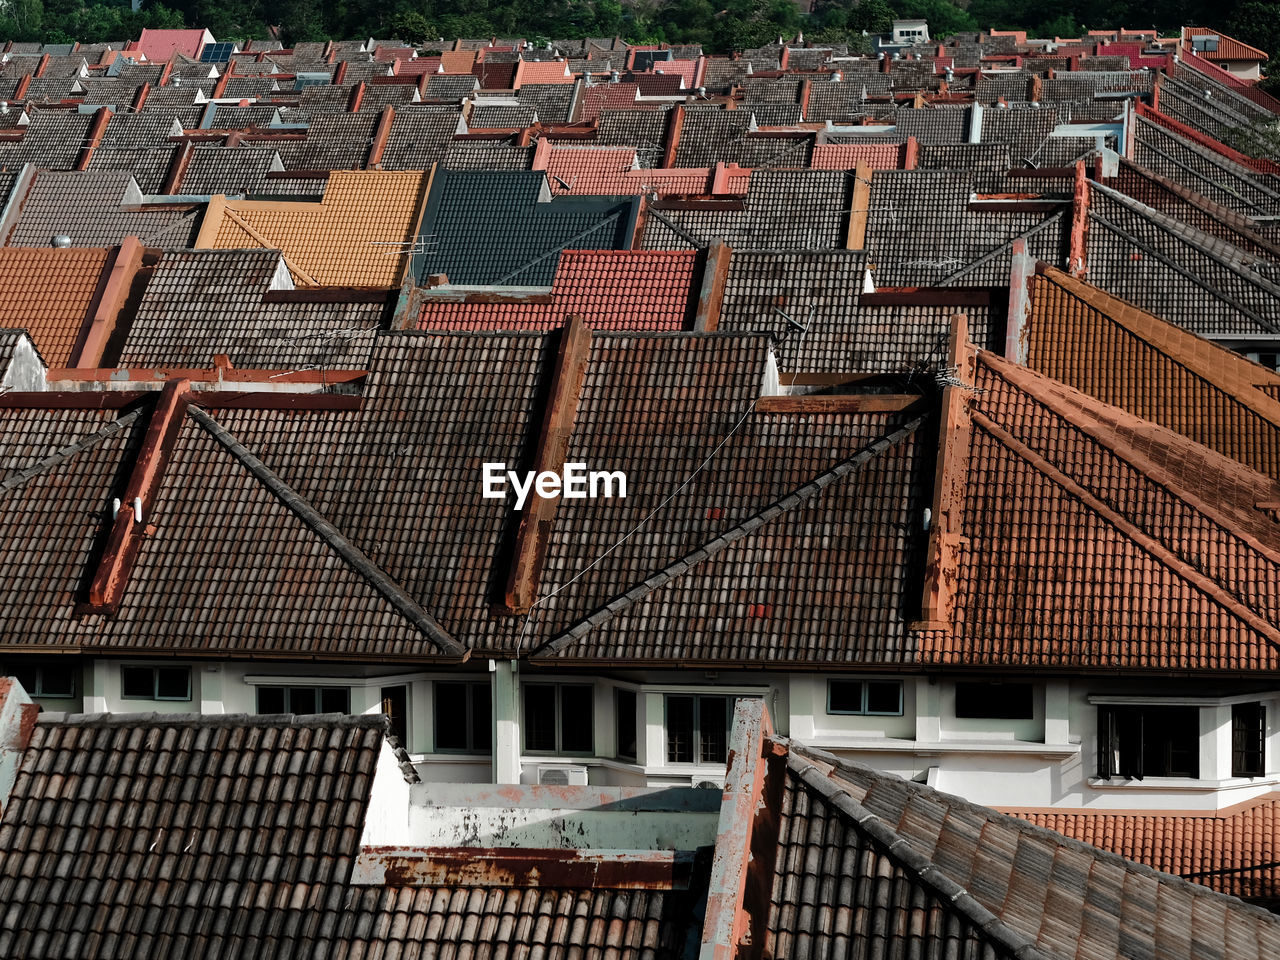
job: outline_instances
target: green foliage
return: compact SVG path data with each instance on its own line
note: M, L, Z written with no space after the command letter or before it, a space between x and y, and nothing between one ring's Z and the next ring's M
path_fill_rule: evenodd
M416 10L400 12L391 19L390 25L391 31L395 37L415 46L420 46L437 37L426 17Z

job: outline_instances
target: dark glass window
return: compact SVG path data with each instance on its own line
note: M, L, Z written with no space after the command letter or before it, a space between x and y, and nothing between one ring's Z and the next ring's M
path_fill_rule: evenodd
M1232 710L1232 777L1256 777L1265 775L1266 708L1261 702L1234 704Z
M530 752L559 753L591 753L594 748L594 687L582 684L528 684L523 686L525 749Z
M350 691L347 687L277 686L258 686L257 691L258 714L282 713L300 715L311 715L319 713L350 713Z
M2 672L15 677L29 695L33 697L68 698L75 696L78 667L68 664L14 664L6 666Z
M727 761L727 742L732 709L735 698L716 695L667 695L666 701L667 743L667 760L672 763L698 762L703 763L723 763Z
M956 699L955 714L957 718L988 719L1030 719L1034 718L1033 685L1029 683L957 682L956 687Z
M890 680L833 679L828 681L828 698L827 713L833 715L880 715L897 716L903 713L903 686L901 681Z
M438 751L480 753L489 753L491 748L491 690L488 682L442 682L435 683L435 747Z
M407 747L407 711L408 689L402 685L381 688L380 692L381 710L388 719L391 733L398 741L402 747Z
M618 758L632 760L637 758L638 721L637 712L637 696L634 690L618 688L615 691L615 725L617 737L616 753Z
M127 699L169 700L191 700L190 667L182 667L122 666L121 671L121 696Z
M1199 774L1199 708L1186 706L1171 707L1123 705L1099 707L1099 754L1098 775L1102 778L1122 777L1142 780L1145 776L1159 776L1196 778Z

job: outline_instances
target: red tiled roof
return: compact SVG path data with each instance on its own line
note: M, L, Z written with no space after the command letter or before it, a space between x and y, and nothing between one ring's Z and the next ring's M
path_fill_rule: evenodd
M1217 49L1213 51L1193 51L1197 56L1214 62L1248 60L1266 62L1271 57L1265 52L1214 30L1206 28L1183 27L1183 42L1190 49L1192 36L1208 35L1218 37Z
M633 108L639 92L639 86L635 83L611 83L606 85L598 85L586 88L582 92L579 120L587 121L596 119L602 110L627 109Z
M685 328L697 257L695 251L602 251L566 250L561 256L548 302L529 302L475 303L429 299L424 303L419 320L419 329L476 330L548 330L561 325L568 314L579 314L587 325L599 330L638 331L671 331Z
M860 164L865 163L873 169L897 169L900 165L901 147L896 143L884 144L828 144L816 145L813 149L810 166L814 169L851 170Z
M523 84L574 83L574 76L569 72L567 62L563 60L543 61L521 61L516 65L512 88L519 89Z
M1022 819L1170 874L1187 878L1233 896L1271 899L1280 896L1280 798L1274 793L1220 811L1196 812L1119 811L1110 813L1075 810L1009 811Z
M717 187L714 169L709 167L635 168L636 149L632 147L595 147L555 146L548 155L547 172L553 193L592 196L635 196L654 192L661 196L684 196L714 193L737 196L747 194L752 169L730 165L724 168Z
M142 52L149 61L166 62L176 53L192 58L198 58L204 43L211 38L204 29L143 29L137 41L126 46L128 50Z
M432 75L436 74L441 63L441 59L438 55L408 59L401 59L396 61L393 67L395 76L413 76ZM461 72L467 73L471 71L469 69Z
M691 87L697 70L697 60L670 60L656 62L651 72L656 74L675 75L682 77L686 88Z

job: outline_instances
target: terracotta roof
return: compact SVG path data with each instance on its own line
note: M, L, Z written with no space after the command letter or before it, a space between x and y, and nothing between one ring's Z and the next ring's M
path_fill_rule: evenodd
M128 49L140 52L150 61L167 61L175 54L180 54L197 59L209 33L203 29L157 29L143 28L138 40L128 45Z
M66 366L92 306L110 255L110 250L98 248L75 248L69 249L0 247L0 327L24 327L47 364L54 367Z
M417 172L335 171L330 177L322 202L257 201L214 198L195 243L196 248L224 248L264 247L281 249L298 286L390 287L399 284L408 246L416 235L426 176Z
M427 296L417 322L420 329L476 330L548 330L561 326L569 314L579 315L588 326L601 330L672 331L686 327L697 258L693 251L595 251L567 250L561 255L549 296L550 302L482 302L467 302L449 298L448 288L439 289L440 297Z
M1241 60L1265 62L1271 59L1270 54L1216 31L1207 28L1191 27L1182 27L1183 42L1189 49L1191 36L1210 35L1217 38L1217 50L1195 51L1199 57L1212 61L1236 61Z
M1028 366L1107 402L1165 426L1275 478L1280 479L1280 405L1263 388L1280 388L1280 374L1073 278L1053 267L1043 267L1043 274L1031 280L1030 308L1025 335Z
M814 147L810 163L813 169L829 169L852 170L860 164L866 164L873 169L894 169L900 166L901 150L897 143L888 144L822 144Z
M1280 797L1273 793L1220 810L1207 812L1135 810L1111 812L1077 810L1029 811L1010 809L1011 814L1071 838L1089 844L1233 896L1275 902L1280 896Z

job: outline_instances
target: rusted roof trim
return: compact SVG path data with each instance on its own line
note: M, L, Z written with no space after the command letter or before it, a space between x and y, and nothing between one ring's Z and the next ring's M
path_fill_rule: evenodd
M397 887L442 886L593 889L604 890L689 890L696 858L694 851L659 850L647 851L517 848L366 847L361 850L352 874L352 884Z

